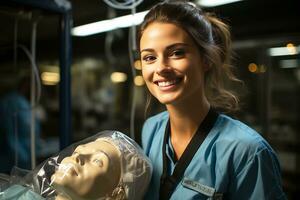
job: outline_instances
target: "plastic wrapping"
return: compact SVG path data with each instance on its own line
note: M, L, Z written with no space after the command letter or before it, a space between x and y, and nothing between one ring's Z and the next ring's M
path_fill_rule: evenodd
M124 199L135 200L142 199L151 179L152 171L152 166L149 159L143 153L139 146L131 139L122 133L117 131L103 131L93 136L69 146L54 156L49 158L36 168L25 175L18 175L18 170L14 170L6 184L2 182L0 190L0 199L54 199L58 200L65 199L95 200L102 199Z

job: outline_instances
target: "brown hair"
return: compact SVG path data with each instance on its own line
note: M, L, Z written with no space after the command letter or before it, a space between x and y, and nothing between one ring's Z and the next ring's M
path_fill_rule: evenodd
M231 47L231 37L228 25L223 22L212 14L204 12L203 10L192 3L183 1L174 1L172 2L165 2L159 3L152 7L141 25L137 39L139 44L139 42L144 30L148 27L148 25L154 22L172 23L184 29L192 38L198 47L204 61L209 66L209 70L206 72L205 79L205 94L212 107L213 107L224 112L233 112L239 109L239 101L237 95L225 87L227 82L231 81L240 82L234 75L232 72L232 67L230 64L232 52Z

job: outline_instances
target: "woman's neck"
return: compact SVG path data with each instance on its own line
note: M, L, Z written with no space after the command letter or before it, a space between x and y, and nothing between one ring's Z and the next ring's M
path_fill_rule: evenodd
M194 134L199 125L203 120L209 111L210 105L206 99L201 102L198 101L197 103L187 102L186 101L184 105L167 105L167 109L169 113L171 130L172 135L192 137Z
M167 105L167 109L169 113L170 118L170 122L171 134L170 132L171 142L177 159L179 159L183 153L190 141L194 135L198 127L204 119L208 112L210 107L210 105L206 99L201 102L193 103L193 101L189 102L185 102L185 104L180 106L181 105Z

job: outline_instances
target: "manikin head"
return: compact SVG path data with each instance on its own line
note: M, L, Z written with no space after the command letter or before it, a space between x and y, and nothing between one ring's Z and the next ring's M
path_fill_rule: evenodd
M48 161L39 171L38 176L45 174L45 169L50 165L56 168L55 172L51 177L50 187L55 191L57 200L65 199L80 200L117 199L142 199L150 181L152 172L152 167L148 158L144 155L139 147L135 142L125 135L116 131L104 131L96 135L72 146L63 151L57 156ZM68 156L63 155L68 150ZM41 193L47 189L40 189Z
M72 155L63 159L59 166L58 170L53 175L51 179L54 187L61 196L68 196L72 199L95 199L111 195L114 190L118 185L120 181L122 171L121 168L121 153L116 146L113 145L109 140L98 139L94 141L86 144L78 145Z

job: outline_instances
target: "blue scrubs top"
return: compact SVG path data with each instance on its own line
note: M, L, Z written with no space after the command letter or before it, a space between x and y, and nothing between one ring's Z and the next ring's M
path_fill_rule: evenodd
M183 177L175 189L170 199L175 200L185 200L196 199L200 200L213 199L222 199L239 200L248 199L246 200L268 199L272 200L279 199L286 199L282 190L281 181L280 166L275 153L268 143L254 130L241 122L233 119L225 115L221 114L196 153L189 165L186 169ZM143 126L142 135L142 146L146 155L149 157L153 165L153 173L150 185L145 198L151 200L159 199L160 178L163 170L162 151L163 139L167 122L169 118L168 112L165 111L148 119ZM169 175L171 175L176 165L173 160L174 152L169 138L167 145L167 151Z

